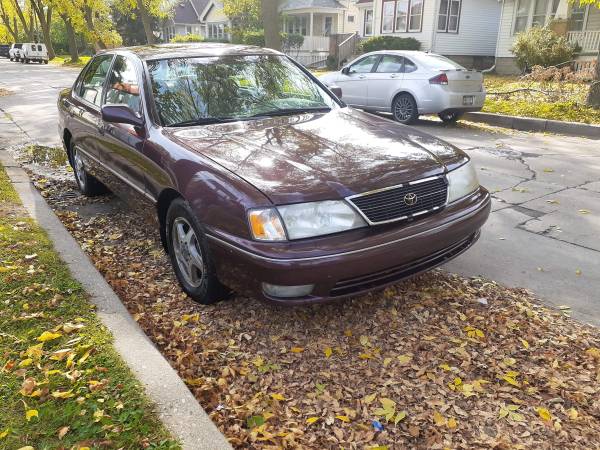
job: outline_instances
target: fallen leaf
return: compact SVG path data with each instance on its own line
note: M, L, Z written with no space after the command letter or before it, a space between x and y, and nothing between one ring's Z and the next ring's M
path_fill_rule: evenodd
M281 401L285 401L286 400L284 396L278 393L273 393L269 395L275 400Z
M321 418L317 417L308 417L310 418L306 419L306 423L310 425L316 422Z
M54 333L46 331L45 330L37 339L38 341L43 342L54 340L61 337L63 335L59 333Z
M27 410L25 414L26 419L28 422L34 417L38 418L39 416L38 411L34 409L29 409L31 410Z
M304 350L304 348L300 347L292 347L291 350L292 353L302 353Z
M62 440L63 437L67 434L70 429L70 427L68 426L64 426L59 429L57 434L59 439Z
M550 421L552 420L552 416L548 409L541 407L536 407L535 409L537 412L540 418L545 421Z
M350 422L350 418L348 416L342 415L339 415L335 416L337 419L343 422L347 422L346 423Z
M333 352L331 347L327 347L324 349L324 353L327 359L328 358L332 355L332 351Z
M582 214L588 214L592 211L585 209L579 209L578 212Z

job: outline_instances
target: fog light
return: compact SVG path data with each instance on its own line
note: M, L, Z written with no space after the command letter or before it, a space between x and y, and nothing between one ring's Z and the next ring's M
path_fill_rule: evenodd
M288 298L301 297L309 295L313 291L314 285L285 286L269 284L270 283L262 283L264 293L268 295L273 297Z

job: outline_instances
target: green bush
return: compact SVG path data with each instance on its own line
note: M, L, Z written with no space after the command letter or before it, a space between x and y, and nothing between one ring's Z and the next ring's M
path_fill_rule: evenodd
M517 64L521 70L526 71L534 66L551 67L572 60L576 49L574 45L568 42L566 38L558 35L548 28L544 28L534 27L524 32L517 34L513 45L511 51L515 56Z
M334 71L338 69L338 60L334 55L330 55L327 57L326 64L326 68L329 70Z
M364 53L382 50L420 50L421 44L419 41L414 38L405 38L393 36L375 36L362 41L360 44L360 51Z
M202 36L194 34L187 34L185 35L178 35L171 39L170 42L173 43L185 43L198 42L202 42L205 40Z
M286 51L294 50L297 51L301 48L304 42L304 37L300 34L292 34L282 33L282 48Z

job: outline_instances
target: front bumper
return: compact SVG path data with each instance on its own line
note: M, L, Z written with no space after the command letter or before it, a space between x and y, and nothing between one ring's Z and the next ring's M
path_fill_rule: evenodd
M376 226L324 238L305 240L279 245L265 245L263 249L254 243L247 246L213 233L209 234L210 251L216 262L217 275L223 283L244 295L262 298L272 302L291 305L321 302L359 295L394 283L407 277L429 270L442 264L464 252L478 239L480 230L490 214L490 195L485 189L481 188L476 192L436 213L413 222L404 222L383 226ZM276 298L266 295L262 289L262 282L276 285L291 286L315 284L311 295L297 298Z

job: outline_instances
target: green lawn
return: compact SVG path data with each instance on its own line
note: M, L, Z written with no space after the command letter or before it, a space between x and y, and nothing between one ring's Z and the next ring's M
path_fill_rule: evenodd
M81 286L71 276L67 267L59 258L45 233L25 212L1 165L0 167L0 449L15 449L30 446L36 450L70 448L176 449L180 448L155 416L142 388L113 348L110 334L99 321Z
M50 61L51 64L73 67L83 67L90 60L91 56L80 56L78 63L72 63L70 55L56 55L55 58Z
M509 115L578 122L600 124L600 111L589 107L585 107L585 99L589 86L584 83L562 82L542 82L522 80L518 77L513 77L485 75L485 85L488 93L483 111ZM513 91L518 89L532 89L528 91L521 91L506 95L493 95L491 94Z

